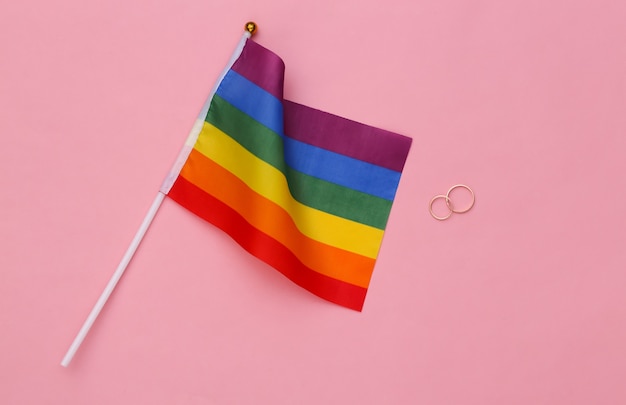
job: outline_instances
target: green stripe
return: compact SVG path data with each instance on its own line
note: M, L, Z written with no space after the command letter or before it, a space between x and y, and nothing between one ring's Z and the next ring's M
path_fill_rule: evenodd
M285 164L283 153L283 142L280 136L233 106L219 96L215 95L212 101L206 120L231 137L256 156L281 171L287 179L291 193L296 200L306 205L328 213L381 229L385 228L392 202L388 200L319 179L295 170Z

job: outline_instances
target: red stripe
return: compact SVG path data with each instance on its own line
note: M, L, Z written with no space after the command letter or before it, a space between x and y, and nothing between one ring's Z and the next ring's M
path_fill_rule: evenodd
M260 231L247 222L244 218L231 208L181 177L178 177L168 196L181 205L221 229L228 234L246 250L261 260L275 268L292 281L316 295L327 300L354 310L361 311L364 302L367 289L325 276L309 268L299 261L291 251L279 242Z

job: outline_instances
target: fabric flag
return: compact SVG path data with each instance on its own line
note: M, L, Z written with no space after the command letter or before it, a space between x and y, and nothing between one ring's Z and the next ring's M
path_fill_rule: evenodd
M250 39L246 39L240 54L218 84L196 139L173 183L164 185L161 191L184 207L224 231L247 251L273 267L298 285L331 302L360 311L363 305L392 204L411 142L410 138L349 120L283 99L284 63L278 56Z

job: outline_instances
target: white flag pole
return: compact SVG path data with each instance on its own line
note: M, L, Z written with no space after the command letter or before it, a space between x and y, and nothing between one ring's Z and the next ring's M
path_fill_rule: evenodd
M241 53L246 41L256 31L256 24L250 22L245 25L246 31L241 39L228 63L206 101L197 120L190 133L174 165L165 179L162 186L126 252L114 273L75 338L61 362L62 366L67 367L70 363L95 321L124 272L153 220L165 197L171 188L187 158L202 128L202 124L207 113L212 99L219 84L230 69Z
M67 367L71 361L108 299L127 267L163 201L166 194L159 192L152 204L141 225L114 273L87 318L71 345L64 357L61 363L62 366Z

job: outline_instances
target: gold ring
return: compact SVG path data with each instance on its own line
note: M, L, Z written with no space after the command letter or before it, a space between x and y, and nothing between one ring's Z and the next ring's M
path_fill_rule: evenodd
M473 191L469 186L462 184L458 184L451 187L448 191L445 196L446 204L452 213L464 213L470 210L473 206L475 202L475 195ZM458 188L463 188L469 191L471 195L472 199L470 205L466 208L461 210L453 208L455 207L451 200L450 195L454 189Z
M449 198L447 195L438 195L434 197L430 200L429 207L429 211L432 217L436 219L436 220L443 221L447 219L451 216L453 212L451 208L450 209ZM441 198L444 199L449 210L449 212L446 216L442 216L442 217L436 215L433 210L433 205L436 200Z

